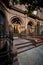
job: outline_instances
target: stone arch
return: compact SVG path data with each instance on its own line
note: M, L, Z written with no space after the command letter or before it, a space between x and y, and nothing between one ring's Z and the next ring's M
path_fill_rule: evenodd
M33 24L32 20L31 22L30 20L27 25L32 26Z
M29 20L27 24L28 26L29 24L35 26L36 24L35 20Z
M34 22L30 20L27 25L27 33L28 35L32 35L32 37L35 33L34 34L35 30L35 23Z
M17 16L13 16L10 20L12 24L12 20L16 18L19 19L21 25L22 23L23 25L23 21L22 18Z
M20 35L21 31L21 26L23 21L22 20L20 17L15 16L11 18L11 21L13 32L15 35L15 36L16 36ZM16 33L17 34L15 34L15 33Z
M14 18L12 21L12 23L21 24L21 22L19 18Z

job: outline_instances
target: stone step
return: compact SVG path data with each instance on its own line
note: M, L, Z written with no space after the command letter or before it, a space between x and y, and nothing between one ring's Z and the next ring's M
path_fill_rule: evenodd
M28 43L29 44L20 45L16 46L17 50L17 52L18 54L26 51L39 46L42 45L43 45L43 43L37 43L36 46L31 43L30 44Z
M41 43L36 44L37 47L41 45L43 45L43 42Z
M34 44L30 43L27 43L29 44L22 44L15 47L18 49L28 47Z
M25 42L22 42L25 40L22 40L19 42L15 44L16 48L17 48L17 52L18 54L26 51L39 46L43 44L43 41L38 39L33 39L35 40L29 40Z
M43 41L37 41L38 43L42 43Z
M39 43L43 42L43 40L34 40L38 43Z
M15 46L27 44L30 44L32 42L30 41L27 42L15 44Z
M18 54L26 51L31 49L35 47L35 46L32 45L30 46L18 49L17 48L17 52Z

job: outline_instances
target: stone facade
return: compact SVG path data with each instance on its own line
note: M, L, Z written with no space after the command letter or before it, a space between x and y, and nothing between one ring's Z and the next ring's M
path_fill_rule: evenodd
M0 4L0 10L3 11L3 13L5 13L7 20L8 21L10 27L11 26L12 27L13 33L16 33L18 35L18 34L22 34L22 35L32 35L32 36L35 36L35 35L42 35L42 32L43 32L43 20L37 18L35 18L34 17L32 18L32 17L28 17L27 14L25 14L16 10L10 9L6 7L4 4ZM29 22L30 24L28 24ZM32 25L31 25L32 22ZM16 9L17 9L17 8ZM31 23L30 22L31 22Z
M25 11L22 11L20 9L17 8L13 8L13 9L8 8L3 3L0 3L0 14L2 14L3 15L4 14L4 17L3 17L5 22L5 28L7 29L5 30L6 32L4 33L9 34L9 31L12 31L13 34L13 36L22 36L22 35L25 35L25 36L39 36L39 35L43 35L43 20L37 18L34 18L34 17L32 18L32 17L27 17L27 14L26 13L24 13ZM18 62L17 50L16 47L13 45L13 48L11 46L12 52L14 53L14 60L15 60L15 63L13 65L19 65L19 62ZM2 46L1 45L0 46L3 47L4 44L2 44ZM1 12L3 12L1 13ZM1 16L0 17L1 17ZM2 19L2 18L1 18Z

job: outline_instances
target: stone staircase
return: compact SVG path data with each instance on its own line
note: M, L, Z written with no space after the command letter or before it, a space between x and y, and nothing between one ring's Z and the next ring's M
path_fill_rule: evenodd
M43 41L41 40L34 40L36 39L32 40L33 39L29 40L28 41L28 42L21 43L15 44L16 48L17 48L17 52L18 54L26 51L39 46L43 44Z

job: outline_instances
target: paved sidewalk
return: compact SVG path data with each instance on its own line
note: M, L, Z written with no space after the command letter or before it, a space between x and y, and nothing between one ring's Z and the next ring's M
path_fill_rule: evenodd
M18 54L19 61L21 64L22 65L43 65L43 45L41 46L40 46L36 48L29 50L20 54Z

